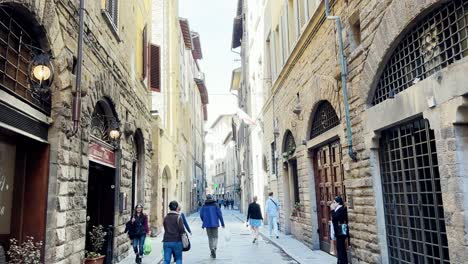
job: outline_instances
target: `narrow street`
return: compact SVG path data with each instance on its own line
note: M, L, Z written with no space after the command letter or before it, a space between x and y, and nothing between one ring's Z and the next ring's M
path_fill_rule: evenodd
M252 239L250 231L238 218L238 211L223 210L226 227L225 230L219 228L219 235L217 257L216 259L211 259L208 247L208 240L206 235L206 231L201 229L201 221L197 214L192 214L188 219L193 235L191 238L192 248L189 252L184 253L182 262L191 264L200 263L221 263L225 264L230 263L269 263L289 263L298 263L280 249L267 240L263 238L256 244L252 244ZM227 231L231 232L231 240L226 242L224 234Z

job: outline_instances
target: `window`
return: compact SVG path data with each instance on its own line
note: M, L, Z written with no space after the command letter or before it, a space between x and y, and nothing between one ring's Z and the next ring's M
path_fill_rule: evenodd
M349 35L350 46L351 50L355 50L361 43L361 32L359 12L355 12L349 19L350 28L348 33Z
M299 27L298 29L300 34L300 29L305 25L308 19L308 13L306 0L297 0L298 2L298 14Z
M274 142L272 143L271 144L271 170L272 174L275 174L276 176L276 143Z
M160 60L160 47L156 45L151 44L150 47L150 59L149 63L150 65L149 70L150 70L149 74L149 78L148 78L150 89L155 92L161 92L161 77L160 73L161 69Z
M318 5L317 1L318 2L322 1L320 0L305 0L307 1L308 9L308 18L311 18L314 14L317 9Z
M144 79L147 77L148 61L148 45L147 30L147 26L145 25L144 29L143 27L142 38L142 58L143 56L142 63L142 79Z
M298 36L298 32L297 27L298 29L298 24L297 17L298 19L297 13L297 9L295 4L297 0L288 0L287 11L286 21L287 25L288 36L287 41L288 39L288 56L291 51L296 40Z
M373 99L373 105L376 105L394 96L413 85L413 84L430 76L436 72L459 60L468 56L468 1L464 0L454 0L446 2L419 21L402 39L387 62L378 82Z
M279 31L279 27L276 27L276 28L273 35L274 36L273 40L274 50L273 48L274 55L273 55L275 59L274 58L275 65L274 63L275 69L275 79L274 77L275 81L281 71L282 61L282 54L281 56L282 49L280 32Z
M106 0L105 3L105 13L107 16L111 24L115 31L118 31L118 0Z

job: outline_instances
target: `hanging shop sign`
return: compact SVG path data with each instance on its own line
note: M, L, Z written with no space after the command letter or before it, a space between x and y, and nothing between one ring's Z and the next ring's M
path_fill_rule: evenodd
M110 148L97 143L92 142L89 146L89 158L91 161L115 168L115 155L114 151Z

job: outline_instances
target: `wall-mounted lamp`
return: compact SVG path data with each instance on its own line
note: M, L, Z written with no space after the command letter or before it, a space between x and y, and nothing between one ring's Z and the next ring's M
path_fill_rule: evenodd
M303 109L302 106L300 99L300 96L298 92L297 95L294 110L293 108L293 113L297 116L298 120L301 116L301 113Z
M50 95L50 87L51 87L54 75L54 70L53 66L51 62L51 55L43 53L41 53L34 56L29 65L29 72L30 76L29 80L31 84L32 89L37 93L44 95L45 94Z

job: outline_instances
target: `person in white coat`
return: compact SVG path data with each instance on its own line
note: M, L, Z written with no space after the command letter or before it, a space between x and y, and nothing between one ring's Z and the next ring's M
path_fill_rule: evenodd
M273 197L274 192L270 192L269 194L269 198L267 199L265 209L266 207L266 212L268 220L269 232L270 239L272 236L274 231L274 233L277 239L279 238L278 226L279 206L279 202L275 199Z

